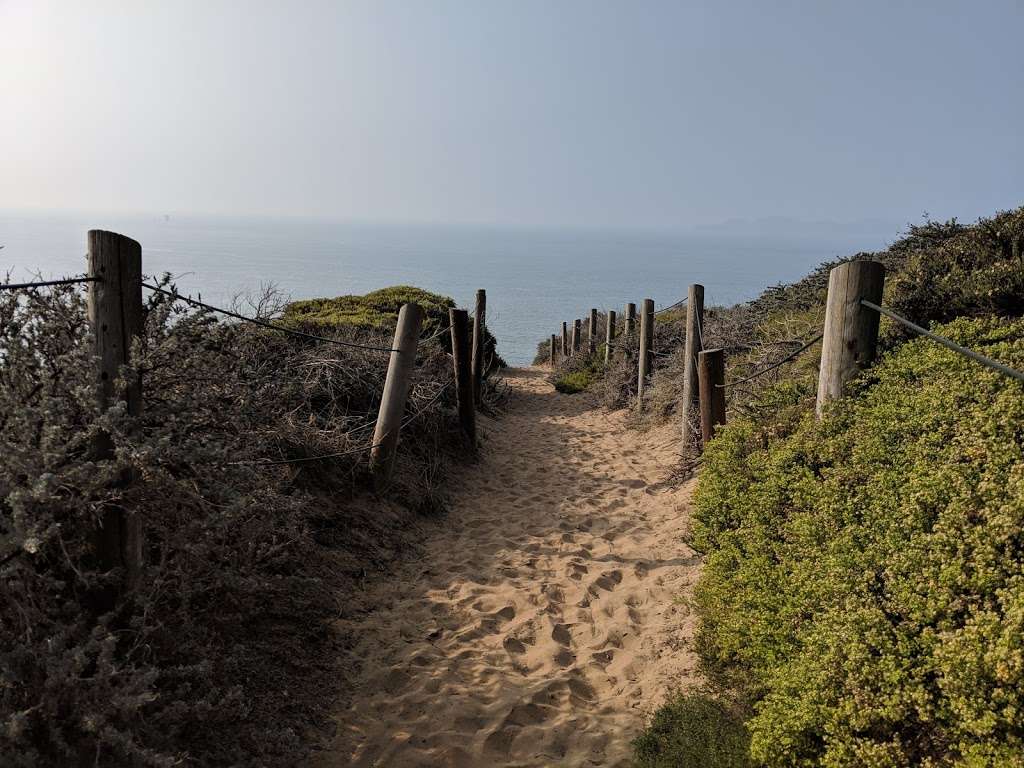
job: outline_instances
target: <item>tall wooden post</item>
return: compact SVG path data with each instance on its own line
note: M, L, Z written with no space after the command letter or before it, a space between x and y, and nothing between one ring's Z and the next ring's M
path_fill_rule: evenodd
M486 293L485 289L478 289L476 295L472 341L472 375L474 402L477 407L481 406L482 398L482 386L485 362L484 355L486 320Z
M399 312L386 378L371 448L370 463L378 490L388 483L391 475L403 417L423 319L423 312L417 304L411 303L402 306Z
M564 321L562 322L561 343L561 352L563 359L568 357L570 354L570 349L568 331L568 323Z
M473 392L470 361L470 346L468 316L467 310L457 309L450 309L451 337L454 371L457 394L459 420L470 446L476 448L475 406L473 400Z
M97 398L99 409L104 412L117 401L124 401L128 416L139 417L142 411L142 388L141 375L131 377L120 392L116 386L121 367L130 363L132 341L144 333L142 290L141 244L130 238L113 232L92 230L87 233L88 275L96 280L88 284L87 314L94 336L94 352L99 360ZM142 522L138 515L121 507L103 508L100 528L96 533L97 562L102 571L123 567L125 584L129 589L137 584L142 571L144 542ZM108 460L114 457L114 444L109 434L100 433L95 445L95 455L98 460Z
M698 414L699 387L697 354L702 350L704 286L699 284L691 284L688 291L684 354L683 400L681 406L681 451L684 455L691 449L699 446L696 434L700 426Z
M714 436L716 427L726 423L725 392L724 388L725 368L724 350L720 348L698 352L699 395L701 426L701 446L706 446Z
M846 382L875 359L880 317L878 313L861 305L862 298L879 305L882 298L885 270L880 262L864 260L848 261L832 269L829 278L816 408L818 419L822 416L826 403L841 396Z
M550 340L550 348L549 352L550 358L549 362L551 367L554 368L556 364L556 335L551 333Z
M604 362L607 367L611 359L613 344L615 338L616 328L616 312L610 309L607 314L606 323L606 338Z
M635 331L636 310L636 303L627 303L626 307L624 325L624 335L628 337Z
M575 355L579 353L581 344L580 334L581 336L581 320L577 318L574 321L572 333L572 354Z
M639 346L638 375L638 389L637 400L638 406L642 410L647 378L650 372L653 343L654 321L654 301L650 299L644 299L642 304Z
M588 352L590 355L594 355L596 351L597 325L598 323L598 310L595 308L591 308L590 311L588 331Z

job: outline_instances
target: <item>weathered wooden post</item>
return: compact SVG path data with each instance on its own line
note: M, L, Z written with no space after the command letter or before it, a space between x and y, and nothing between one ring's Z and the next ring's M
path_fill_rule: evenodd
M725 391L724 386L725 368L724 349L703 350L698 353L699 394L701 427L701 447L706 446L714 436L716 427L726 423Z
M467 310L449 309L453 361L458 405L459 420L470 446L475 449L476 445L475 406L473 400L473 392L470 361L470 342Z
M595 308L591 308L590 311L588 331L588 352L590 355L594 355L596 351L597 325L598 323L598 310Z
M699 445L696 440L696 432L700 425L697 411L699 398L698 360L697 356L702 348L704 290L704 286L699 284L691 284L688 291L684 354L683 400L681 406L681 452L685 454L691 448Z
M563 358L567 358L570 353L568 330L567 322L563 321L562 323L561 344L561 353Z
M643 409L643 398L645 393L646 381L650 371L653 342L654 320L654 301L650 299L644 299L642 304L639 346L638 377L638 389L637 398L638 408Z
M550 358L549 362L551 367L554 368L556 364L556 335L551 333L550 340L550 348L549 352Z
M606 338L604 362L607 367L611 359L613 344L615 338L616 328L616 312L610 309L607 314L606 323Z
M139 417L142 410L142 375L133 375L121 392L116 386L121 367L130 363L132 341L144 333L142 290L141 244L132 239L113 232L90 230L87 235L88 259L88 276L95 279L89 283L87 305L88 319L93 331L95 354L99 360L97 397L99 409L104 412L118 400L124 401L128 416ZM106 506L102 511L100 529L95 533L97 562L102 571L123 567L125 584L129 589L137 584L142 571L144 544L142 522L138 515L119 506ZM95 456L100 460L113 459L114 445L109 433L100 433L95 444Z
M846 382L875 359L880 317L878 313L860 304L862 298L879 305L882 298L885 268L879 261L856 260L844 263L832 269L829 276L816 407L818 419L822 416L826 403L841 396Z
M575 355L579 353L581 344L580 334L581 336L581 319L575 319L574 321L572 335L572 354Z
M627 338L635 331L636 310L636 303L627 303L626 308L624 324L624 334Z
M474 402L477 407L481 406L482 398L482 384L485 364L484 355L486 320L486 293L485 289L478 289L476 295L472 340L472 375Z
M371 448L370 463L378 490L389 481L392 470L413 369L424 313L416 303L402 305L399 313L386 378Z

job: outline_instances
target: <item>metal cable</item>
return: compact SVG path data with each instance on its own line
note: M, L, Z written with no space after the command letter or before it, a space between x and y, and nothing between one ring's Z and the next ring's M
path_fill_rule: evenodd
M427 338L419 340L417 344L424 344L440 336L444 333L450 331L453 326L450 323L447 327L443 328Z
M1024 374L991 358L957 344L950 339L934 333L891 311L862 298L859 302L866 307L874 310L904 325L919 334L925 336L958 353L1008 376L1024 382Z
M687 301L688 297L684 297L684 298L669 306L655 312L655 315L661 314L667 312L680 306Z
M100 281L100 277L88 276L76 278L66 278L55 280L13 284L0 284L0 290L13 290L76 284L96 282Z
M167 296L176 301L180 300L193 306L215 312L265 328L294 336L348 347L387 352L400 352L400 350L372 345L366 345L329 338L287 328L264 321L248 317L232 311L216 307L148 283L143 282L142 285L148 289Z
M719 388L726 388L751 381L793 359L812 346L823 338L823 334L820 334L789 355L746 378L722 384L714 385Z

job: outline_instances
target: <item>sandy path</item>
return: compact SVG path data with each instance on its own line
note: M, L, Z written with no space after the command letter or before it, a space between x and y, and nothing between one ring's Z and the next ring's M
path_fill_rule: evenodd
M688 593L698 574L699 561L680 539L686 526L690 488L659 488L673 465L673 432L668 429L641 435L624 430L622 413L608 413L584 395L559 395L544 381L543 372L533 369L509 373L513 393L507 416L489 425L482 461L468 471L454 492L451 514L427 528L420 558L404 564L386 582L371 585L364 601L379 608L344 627L358 638L351 661L360 671L349 701L338 714L338 734L330 749L314 762L321 768L345 766L628 766L631 740L669 689L693 683L695 659L689 645L694 622L680 596Z

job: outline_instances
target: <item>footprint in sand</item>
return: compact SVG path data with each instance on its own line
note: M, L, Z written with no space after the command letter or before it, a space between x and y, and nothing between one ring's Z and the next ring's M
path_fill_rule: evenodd
M605 412L583 396L555 394L542 371L510 371L511 398L505 416L488 424L488 443L477 465L467 466L451 498L450 521L423 521L423 549L393 573L367 584L360 604L380 607L345 622L343 631L349 652L338 687L346 695L336 715L338 727L334 743L313 760L313 768L438 766L544 768L557 765L624 767L631 761L631 740L644 725L644 714L664 700L669 688L687 687L696 681L692 617L671 607L676 596L690 594L701 564L681 543L688 525L690 485L680 489L663 482L671 468L653 448L670 437L665 431L639 435L625 430L626 412ZM546 490L556 478L561 496L556 501ZM637 492L659 482L657 496Z

